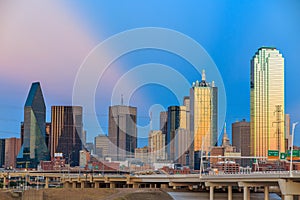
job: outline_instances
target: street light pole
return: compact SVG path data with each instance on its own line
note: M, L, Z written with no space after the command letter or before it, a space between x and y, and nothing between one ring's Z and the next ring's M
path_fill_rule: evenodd
M290 155L291 153L290 158L290 178L292 175L292 165L293 155L293 151L294 137L294 132L295 128L298 123L299 122L295 122L294 124L293 122L292 131L291 146Z

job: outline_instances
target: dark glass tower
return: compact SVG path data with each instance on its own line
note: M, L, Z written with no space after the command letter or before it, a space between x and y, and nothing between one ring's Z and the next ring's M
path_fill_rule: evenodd
M45 140L46 108L42 92L41 87L39 82L34 82L31 87L25 104L24 111L24 133L23 144L19 153L17 157L17 168L36 168L40 161L45 160L49 160L49 151L46 145Z
M0 139L0 168L4 166L5 160L5 139Z
M172 106L168 107L168 114L167 133L167 151L168 159L171 160L175 161L175 134L176 130L180 127L180 106Z
M55 153L62 153L65 159L66 157L66 162L72 166L79 166L79 151L82 150L82 146L81 135L83 131L82 112L82 106L52 106L51 113L51 126L50 145L51 157L55 157Z

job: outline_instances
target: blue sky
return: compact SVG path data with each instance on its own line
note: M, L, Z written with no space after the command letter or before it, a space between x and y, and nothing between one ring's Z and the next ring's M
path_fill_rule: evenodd
M221 73L226 91L227 103L227 113L226 118L228 133L231 134L231 123L244 118L249 120L250 101L249 96L249 84L250 60L260 46L273 46L279 49L285 58L286 110L291 116L291 122L300 121L300 94L297 88L300 72L298 57L300 38L300 4L297 0L281 1L261 1L257 0L245 1L145 1L75 1L47 1L43 4L32 0L22 4L15 1L0 1L0 28L4 31L0 35L0 87L0 137L19 137L20 123L23 119L23 108L31 81L41 81L47 105L47 119L50 120L50 105L69 105L72 101L72 87L78 70L85 57L94 46L111 36L120 32L135 28L150 27L161 27L176 30L192 38L202 45L214 61ZM153 62L160 63L176 68L181 67L188 70L190 66L185 60L165 52L150 50L142 50L125 55L111 65L112 72L108 72L106 80L112 76L119 77L135 65ZM146 125L149 121L149 110L152 105L159 104L164 108L168 106L180 103L168 89L155 85L148 85L141 88L134 93L131 103L138 108L138 120L140 125ZM109 100L101 90L100 84L96 93L96 111L103 130L107 133L107 119ZM86 127L89 141L100 132L93 127ZM192 72L187 74L188 80L201 79L199 75ZM300 145L300 129L296 129L295 144ZM153 116L154 128L157 128L157 116ZM144 142L138 144L143 147ZM156 95L161 92L165 95ZM188 87L185 94L189 93Z

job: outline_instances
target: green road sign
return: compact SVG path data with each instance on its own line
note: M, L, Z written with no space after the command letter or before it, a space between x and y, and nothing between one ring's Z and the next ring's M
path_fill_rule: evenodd
M286 159L286 153L280 153L280 159L282 160Z
M278 158L279 154L279 151L277 150L268 150L268 156L275 156L273 157L277 156Z
M300 157L300 150L293 150L293 157ZM290 157L291 153L290 149L289 151L288 149L287 156Z

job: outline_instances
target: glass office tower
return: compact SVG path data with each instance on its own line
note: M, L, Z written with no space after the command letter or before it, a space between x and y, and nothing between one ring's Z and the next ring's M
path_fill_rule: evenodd
M41 87L39 82L34 82L31 87L25 104L24 111L24 133L23 144L19 153L17 157L17 168L36 168L41 160L49 160L50 158L48 149L45 140L45 135L46 113L46 108Z
M258 50L251 60L250 95L250 106L251 118L250 122L251 140L251 154L254 156L261 156L266 157L268 154L268 150L278 150L283 153L285 148L284 137L285 139L284 120L285 107L284 104L284 59L281 54L276 48L270 47L263 47L258 49Z

